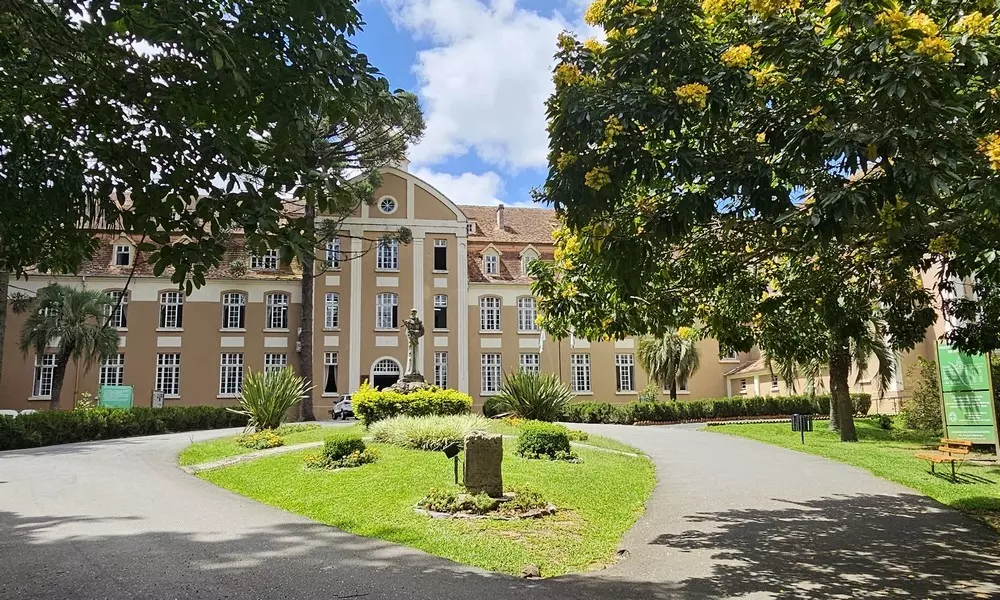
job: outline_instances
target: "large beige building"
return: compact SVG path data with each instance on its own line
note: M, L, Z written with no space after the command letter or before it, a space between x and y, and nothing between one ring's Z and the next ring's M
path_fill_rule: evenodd
M407 348L401 324L412 307L417 310L427 329L418 358L427 381L470 393L478 406L498 391L504 374L515 368L557 373L581 399L610 402L632 402L649 381L636 359L635 339L606 342L545 338L535 324L536 308L525 267L534 259L551 259L555 213L547 209L459 205L404 169L389 168L372 206L363 206L343 223L342 235L322 253L326 260L315 279L313 364L317 416L323 416L341 394L352 392L367 381L381 387L392 383L402 374ZM120 354L89 369L71 364L63 386L62 407L72 407L74 394L97 391L100 385L133 385L136 405L148 404L153 390L163 390L167 405L233 404L247 369L298 367L298 330L302 295L296 265L282 265L275 250L259 257L249 254L236 234L220 267L209 272L207 284L186 297L165 277L156 277L128 234L103 233L100 251L73 276L36 276L12 284L29 293L53 281L126 296L112 321L120 328ZM749 394L787 394L789 386L775 379L757 353L727 354L714 339L700 341L701 367L680 393L683 399ZM54 355L24 356L17 345L23 316L8 314L0 386L0 408L46 408L50 399ZM923 346L903 358L889 397L905 394L904 373L917 354L929 354ZM413 243L403 244L378 239L403 225L413 232Z

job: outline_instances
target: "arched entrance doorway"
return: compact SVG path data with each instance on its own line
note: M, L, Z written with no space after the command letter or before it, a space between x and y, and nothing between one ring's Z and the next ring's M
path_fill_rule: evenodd
M370 381L373 387L380 390L388 387L394 384L399 380L401 372L400 364L396 359L389 357L377 359L372 365Z

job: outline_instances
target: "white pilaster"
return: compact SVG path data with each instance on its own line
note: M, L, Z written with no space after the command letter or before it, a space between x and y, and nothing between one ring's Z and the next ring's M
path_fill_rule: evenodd
M415 236L413 240L413 308L417 309L417 314L422 321L427 322L426 316L424 313L424 245L425 239L422 232L419 237ZM427 370L424 360L424 347L429 340L425 336L424 343L417 345L417 364L422 372ZM413 196L410 188L413 184L411 179L408 183L408 198Z
M415 183L413 177L407 177L406 180L407 184L406 193L406 216L407 220L415 220Z
M457 276L458 300L457 304L458 312L458 388L460 392L469 393L469 367L470 363L469 348L469 330L468 279L467 259L468 251L466 233L463 222L463 228L458 237Z
M362 270L363 259L357 258L350 263L350 301L349 318L350 328L349 333L347 362L348 366L348 382L347 389L353 393L360 386L361 360ZM363 250L362 230L353 228L349 231L352 236L351 241L351 256L360 257Z
M760 396L760 376L755 374L754 379L754 395L756 396Z

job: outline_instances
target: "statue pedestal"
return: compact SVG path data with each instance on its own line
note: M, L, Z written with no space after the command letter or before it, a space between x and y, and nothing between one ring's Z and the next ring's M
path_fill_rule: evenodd
M417 382L424 383L425 379L423 375L419 373L410 373L403 375L402 380L405 383L412 383Z

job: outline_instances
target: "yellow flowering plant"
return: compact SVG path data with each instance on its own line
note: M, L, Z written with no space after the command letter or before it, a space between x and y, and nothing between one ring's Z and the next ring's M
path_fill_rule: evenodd
M744 67L748 66L752 58L753 52L750 46L745 44L732 46L723 52L720 59L723 64L728 67Z
M693 106L701 110L705 109L707 104L707 99L711 89L703 83L690 83L680 86L674 90L679 103Z

